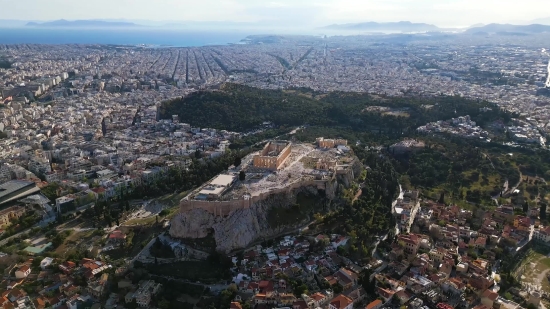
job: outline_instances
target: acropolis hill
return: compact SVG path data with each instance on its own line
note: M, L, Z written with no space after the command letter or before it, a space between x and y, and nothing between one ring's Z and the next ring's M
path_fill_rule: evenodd
M334 142L328 144L321 138L317 144L329 147L316 147L311 144L294 144L284 141L274 141L267 143L263 149L244 158L240 166L232 168L226 172L215 177L191 193L180 201L181 213L196 208L200 208L219 216L226 216L233 210L247 208L270 195L287 191L306 186L315 186L319 189L325 191L328 196L333 196L334 192L332 184L336 175L348 173L350 164L353 159L348 154L347 141L341 140L339 145L344 147L344 151L336 148ZM246 177L244 181L238 180L240 171L244 171Z
M295 204L297 194L304 192L316 195L322 191L327 199L334 199L339 183L347 186L358 170L358 162L351 153L346 140L338 140L318 138L315 144L274 141L267 143L263 149L242 159L240 166L231 167L225 172L215 177L190 193L180 201L180 214L174 218L170 232L171 236L183 238L205 238L213 229L219 250L230 250L243 246L259 237L269 237L265 235L284 227L268 226L267 213L272 207L289 207ZM245 176L244 180L239 179L242 170ZM230 241L237 241L233 245ZM230 243L224 243L229 239Z

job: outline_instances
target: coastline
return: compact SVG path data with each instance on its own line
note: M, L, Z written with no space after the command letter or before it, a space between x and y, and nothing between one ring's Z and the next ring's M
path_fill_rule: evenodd
M157 29L145 29L141 28L131 29L107 29L103 28L91 29L61 28L18 28L0 28L0 43L8 45L17 44L44 44L55 45L70 44L136 46L142 46L156 48L185 47L222 46L236 44L242 44L242 40L253 33L239 31L223 30L211 30Z

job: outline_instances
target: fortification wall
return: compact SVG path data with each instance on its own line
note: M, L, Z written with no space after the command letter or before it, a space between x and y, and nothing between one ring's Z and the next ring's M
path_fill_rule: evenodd
M313 186L322 190L333 190L333 186L330 184L334 179L326 179L324 180L306 180L297 182L283 188L277 188L251 196L243 197L229 201L205 201L190 199L182 199L180 202L180 212L185 212L194 209L202 209L217 216L228 216L232 211L249 208L254 204L266 199L272 195L288 193L303 187ZM329 191L327 195L333 195Z

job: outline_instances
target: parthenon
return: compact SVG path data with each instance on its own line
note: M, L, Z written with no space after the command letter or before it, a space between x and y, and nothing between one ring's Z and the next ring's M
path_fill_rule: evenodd
M287 142L283 141L273 141L268 143L267 143L263 149L259 154L254 156L253 161L254 167L264 168L272 170L278 170L284 162L291 152L291 144Z

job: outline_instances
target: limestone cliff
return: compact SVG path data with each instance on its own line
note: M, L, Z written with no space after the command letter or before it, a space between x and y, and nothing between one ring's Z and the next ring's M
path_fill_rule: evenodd
M173 238L189 238L193 239L204 238L210 235L214 237L218 251L228 252L237 249L246 247L256 241L262 241L297 229L307 224L312 218L314 213L321 212L329 200L333 200L337 197L339 185L347 187L353 182L355 176L360 174L362 165L354 161L351 168L338 174L335 178L325 183L322 188L314 186L304 186L287 192L270 195L266 198L254 203L248 208L233 210L226 216L217 216L203 209L197 208L182 212L173 218L169 233ZM297 196L302 198L297 205Z
M194 209L177 215L172 221L169 233L172 237L179 238L205 238L212 232L216 242L217 250L225 252L240 248L244 248L255 241L271 238L283 233L291 231L300 227L307 223L310 219L309 215L302 212L300 217L295 214L297 220L286 225L274 224L273 215L273 209L289 209L295 205L297 194L302 193L307 194L310 196L318 194L317 189L313 187L306 187L290 192L273 195L257 203L253 204L251 208L235 210L226 217L216 216L202 209Z

